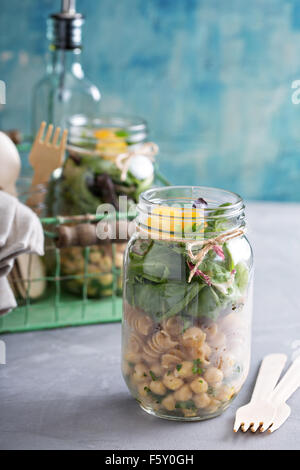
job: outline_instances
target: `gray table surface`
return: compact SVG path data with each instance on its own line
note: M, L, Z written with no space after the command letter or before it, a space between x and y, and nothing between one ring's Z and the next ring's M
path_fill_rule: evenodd
M273 434L234 434L232 430L235 410L249 400L260 362L264 355L273 352L284 352L291 358L293 354L300 353L300 310L299 306L300 286L299 268L300 264L300 204L253 203L248 205L249 235L254 247L256 268L252 359L250 374L241 392L228 410L221 416L209 421L194 423L180 423L163 420L145 414L130 396L120 374L120 324L112 324L10 335L2 336L7 346L7 365L0 366L0 449L6 449L173 449L300 449L300 390L289 400L293 413L283 427Z

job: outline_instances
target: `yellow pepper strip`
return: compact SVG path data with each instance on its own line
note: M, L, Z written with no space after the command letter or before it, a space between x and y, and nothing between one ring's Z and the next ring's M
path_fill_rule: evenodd
M128 145L124 140L124 138L116 135L116 131L119 129L105 128L101 128L103 129L98 129L94 131L94 136L98 141L96 145L96 149L100 152L102 157L109 160L115 160L116 156L127 151Z
M152 231L159 232L160 237L164 239L181 237L185 234L192 234L190 233L200 234L204 232L205 225L204 214L204 210L197 208L185 208L161 206L160 207L156 207L148 217L147 222L147 227L148 231Z
M123 139L117 136L116 135L116 131L119 129L107 128L102 128L94 131L94 136L95 138L100 140L103 141L103 140L110 141L122 140Z

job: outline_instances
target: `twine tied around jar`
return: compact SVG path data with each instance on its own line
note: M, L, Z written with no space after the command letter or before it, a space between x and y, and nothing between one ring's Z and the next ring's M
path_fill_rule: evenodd
M199 241L190 242L186 244L187 250L188 255L190 260L194 265L194 266L190 273L188 281L190 283L197 271L204 258L209 251L215 248L222 247L223 244L235 238L237 238L245 234L246 231L245 228L238 228L220 235L216 237ZM198 247L202 247L199 252L195 256L192 250L194 247Z
M137 156L140 155L147 157L152 163L156 159L154 158L159 151L159 147L153 142L147 142L132 150L118 155L115 162L117 167L121 172L121 181L125 181L130 165L132 159Z

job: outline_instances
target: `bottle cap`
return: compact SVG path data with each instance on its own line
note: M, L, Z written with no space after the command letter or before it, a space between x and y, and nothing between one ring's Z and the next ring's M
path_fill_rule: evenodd
M51 15L48 20L48 25L47 36L54 48L59 49L70 50L80 48L82 45L82 34L81 32L84 21L84 16L76 11L76 0L62 0L61 7L61 12Z

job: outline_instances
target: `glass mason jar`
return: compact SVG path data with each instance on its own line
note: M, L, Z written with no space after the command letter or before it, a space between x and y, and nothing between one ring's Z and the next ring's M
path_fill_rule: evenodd
M125 262L122 355L122 365L123 375L130 392L144 410L159 417L176 420L194 421L215 417L224 411L241 389L249 371L251 333L253 266L252 249L245 235L244 202L238 195L231 192L214 188L181 186L149 189L140 196L136 224L137 228L128 245Z
M118 156L138 148L147 141L148 131L147 124L143 119L131 117L113 116L101 116L96 119L89 119L82 115L74 115L70 121L69 130L68 157L62 169L49 185L47 204L49 216L73 216L89 214L95 214L100 204L111 204L118 211L127 210L119 206L119 196L126 196L128 209L138 201L139 194L152 185L154 174L152 163L145 157L139 157L147 160L145 166L137 169L132 160L126 172L122 175L122 170L117 164ZM87 284L87 296L97 298L112 295L113 277L113 266L112 245L108 243L104 245L91 247L89 260L87 268L88 273L93 275ZM83 247L68 247L61 249L61 270L63 275L69 277L83 275L64 282L65 288L75 294L82 295L84 280L85 252ZM116 243L115 267L121 270L123 265L123 256L127 243ZM118 289L122 290L122 275L117 278Z

